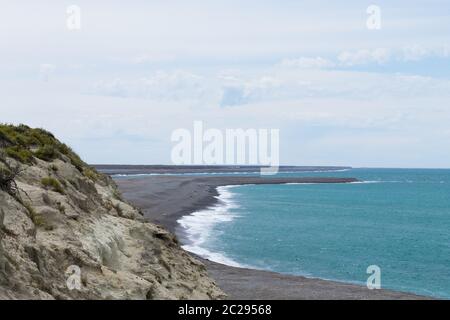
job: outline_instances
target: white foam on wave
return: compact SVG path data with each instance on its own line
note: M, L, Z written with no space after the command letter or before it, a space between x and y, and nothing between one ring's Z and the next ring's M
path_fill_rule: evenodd
M231 222L237 215L233 214L230 210L240 207L233 199L234 194L229 190L232 188L237 186L221 186L216 188L219 194L216 198L218 199L218 204L206 209L192 213L179 219L177 222L182 226L186 233L188 243L182 246L183 249L215 262L236 267L244 267L244 265L240 264L222 253L218 252L212 252L204 246L212 239L214 228L217 224Z

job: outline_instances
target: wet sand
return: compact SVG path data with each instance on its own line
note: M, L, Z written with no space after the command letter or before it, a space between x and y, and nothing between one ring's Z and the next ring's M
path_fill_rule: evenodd
M181 217L215 204L217 193L216 187L223 185L299 183L345 183L357 181L350 178L282 178L229 176L207 177L185 176L149 176L137 178L118 178L116 181L124 197L133 204L141 208L146 218L150 221L160 224L177 234L181 242L185 241L182 228L178 225L177 220ZM386 290L370 290L362 286L332 281L280 274L272 272L241 268L231 267L200 258L205 264L210 275L228 295L230 299L426 299L428 298L411 294Z

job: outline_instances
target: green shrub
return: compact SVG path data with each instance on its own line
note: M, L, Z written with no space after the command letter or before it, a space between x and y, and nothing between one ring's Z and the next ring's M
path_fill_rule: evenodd
M72 149L70 147L63 143L61 143L58 145L58 149L62 154L66 155L70 155L68 154L73 153Z
M27 133L28 136L34 141L38 141L38 145L42 146L47 145L52 145L56 143L57 142L55 138L52 134L45 130L40 128L36 128L34 129L30 129Z
M12 131L8 125L1 125L0 128L0 139L1 139L9 143L9 144L13 144L14 142L13 132Z
M73 165L81 172L82 172L85 165L85 164L76 154L72 153L73 154L69 154L68 156L72 164Z
M32 129L24 125L15 126L11 125L0 125L0 135L3 139L8 141L10 144L19 145L23 147L29 146L36 142L34 138L29 135Z
M16 126L8 124L0 124L0 147L5 148L9 148L8 156L13 157L22 162L30 163L33 159L33 154L30 149L38 148L34 156L46 161L54 160L62 154L66 156L75 167L81 172L87 167L87 164L83 162L77 154L67 145L58 141L53 135L44 129L36 128L31 128L25 125L20 125Z
M17 160L22 163L26 163L28 164L33 162L33 154L27 149L23 149L25 148L15 145L17 146L6 147L5 151L8 156L13 158Z
M85 168L83 171L84 176L95 182L98 178L98 174L92 169L88 168Z
M50 145L46 145L39 147L39 149L33 154L37 157L45 161L51 161L57 158L58 158L59 154L57 150L54 146Z
M59 143L58 148L58 149L62 154L66 155L74 166L81 172L83 172L83 169L87 166L81 159L70 147L63 143Z
M12 143L9 138L4 132L0 130L0 147L5 147L11 144Z
M65 193L64 190L59 181L54 178L51 177L41 178L41 183L45 188L49 188L56 192L63 194Z

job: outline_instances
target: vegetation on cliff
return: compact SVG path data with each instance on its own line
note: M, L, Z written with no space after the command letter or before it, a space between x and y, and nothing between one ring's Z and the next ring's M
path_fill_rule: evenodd
M0 147L4 148L5 153L9 156L23 163L30 164L35 162L35 157L47 161L51 161L59 158L61 159L68 158L72 164L80 171L88 167L72 149L65 144L60 142L49 132L43 129L37 128L31 128L25 125L19 125L19 126L0 124Z
M180 248L174 236L161 227L144 221L140 212L121 198L119 191L111 178L98 172L81 160L77 154L47 131L26 126L0 125L0 299L194 299L223 298L223 294L208 276L204 266ZM72 289L67 282L71 276L79 276L79 285ZM74 270L80 271L73 275Z

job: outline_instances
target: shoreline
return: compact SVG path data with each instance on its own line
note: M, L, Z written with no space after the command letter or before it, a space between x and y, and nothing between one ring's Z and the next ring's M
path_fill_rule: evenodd
M216 263L222 264L233 267L255 269L261 269L250 265L246 265L234 260L226 255L226 253L212 251L204 247L203 239L203 235L207 234L214 226L234 219L234 215L230 215L229 210L240 205L233 201L233 193L230 189L240 186L250 186L254 184L243 184L239 185L231 185L217 186L216 189L218 196L216 196L216 202L212 205L183 216L177 220L179 226L177 236L180 240L183 249L194 255L199 256L203 259Z
M136 178L120 178L115 180L124 197L129 201L142 209L145 218L151 221L162 225L178 236L183 246L188 240L183 227L178 222L179 218L207 209L218 204L218 194L217 187L226 186L256 184L318 183L351 183L359 180L351 178L271 178L232 176L209 177L187 176L155 176ZM211 261L189 252L204 263L210 275L228 295L230 299L373 299L434 299L431 297L419 296L412 293L400 292L382 289L378 290L370 290L363 286L338 281L283 274L270 271L231 266Z
M145 218L149 219L164 226L172 232L178 234L180 227L177 221L182 217L207 208L216 204L218 194L217 187L222 186L260 184L318 183L349 183L360 182L354 178L334 178L312 177L290 178L273 178L254 176L224 176L212 177L156 175L154 176L145 176L137 178L133 177L129 178L125 177L116 178L115 181L126 198L134 204L143 209Z

